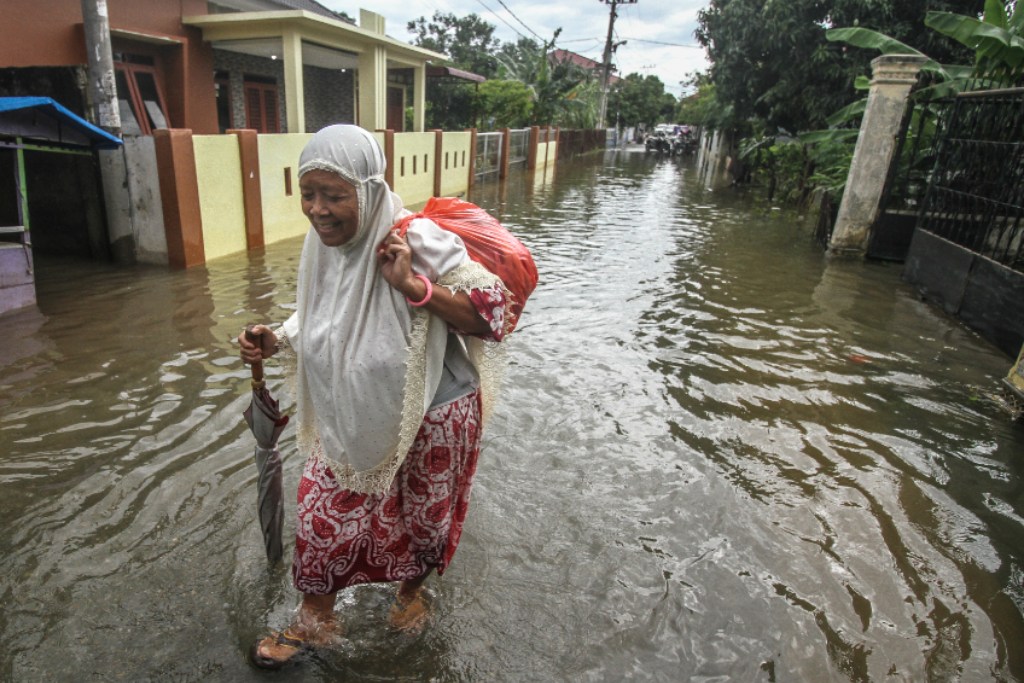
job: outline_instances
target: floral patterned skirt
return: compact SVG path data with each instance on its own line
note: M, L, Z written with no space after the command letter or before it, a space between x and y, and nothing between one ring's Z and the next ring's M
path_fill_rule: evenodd
M329 467L314 458L308 458L298 490L298 519L292 578L297 589L303 593L325 595L359 583L417 579L433 569L442 574L454 555L465 519L480 447L480 392L476 392L430 410L426 415L415 440L388 491L372 495L340 488Z

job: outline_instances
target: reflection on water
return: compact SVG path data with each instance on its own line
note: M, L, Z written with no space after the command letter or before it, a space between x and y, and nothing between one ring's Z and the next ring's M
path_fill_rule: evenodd
M430 627L419 637L398 636L384 628L391 588L369 585L342 595L343 643L279 677L290 680L734 680L739 681L1004 680L1024 677L1021 463L1024 434L988 397L1011 362L965 328L915 298L893 265L825 262L799 217L733 191L706 192L684 163L619 153L567 165L529 183L478 186L472 198L500 216L533 250L543 280L510 344L514 361L502 403L488 430L471 512L458 556L445 578L429 583L435 607ZM300 239L249 256L228 257L185 273L39 260L39 310L4 318L4 353L0 360L0 635L0 678L7 680L253 680L245 650L264 629L286 625L295 602L287 568L266 569L257 525L251 437L239 416L248 399L248 371L236 361L231 339L250 320L281 320L290 313ZM286 489L294 491L301 468L291 430L285 430ZM271 384L284 396L280 367L270 364Z

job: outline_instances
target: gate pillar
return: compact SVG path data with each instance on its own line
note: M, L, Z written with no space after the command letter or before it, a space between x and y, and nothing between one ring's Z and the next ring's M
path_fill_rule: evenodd
M927 60L925 56L889 54L877 57L871 62L873 75L867 103L842 199L828 250L830 256L864 257L869 245L872 227L878 218L882 196L891 165L896 162L895 157L901 124L911 88L916 83L918 71Z

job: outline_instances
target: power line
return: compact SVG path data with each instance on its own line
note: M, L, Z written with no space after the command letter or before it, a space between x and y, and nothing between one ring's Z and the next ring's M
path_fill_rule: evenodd
M510 24L500 15L495 11L489 7L481 0L477 0L477 2L498 19L521 38L526 39L528 38L517 30L515 27Z
M703 49L703 46L691 44L684 44L669 42L646 39L630 38L625 38L628 40L639 42L656 44L670 46Z
M507 12L518 22L539 40L540 40L542 44L545 43L545 40L528 26L505 4L504 0L498 0L499 4L504 7Z

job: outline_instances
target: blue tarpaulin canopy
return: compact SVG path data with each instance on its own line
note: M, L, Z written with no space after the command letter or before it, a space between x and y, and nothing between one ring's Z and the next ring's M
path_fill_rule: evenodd
M71 146L101 149L115 149L122 144L121 140L81 118L49 97L0 97L0 136L10 136Z

